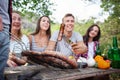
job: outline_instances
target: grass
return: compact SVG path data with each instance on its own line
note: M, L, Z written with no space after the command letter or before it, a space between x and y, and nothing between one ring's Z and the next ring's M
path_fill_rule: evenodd
M116 73L114 73L110 75L110 80L120 80L120 73L114 74Z

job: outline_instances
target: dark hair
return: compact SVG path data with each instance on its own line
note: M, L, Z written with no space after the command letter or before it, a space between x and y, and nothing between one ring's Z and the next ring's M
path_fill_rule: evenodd
M51 19L47 16L43 16L38 19L37 26L35 32L30 35L33 35L38 34L41 29L40 24L42 18L45 17L46 17L50 20ZM51 36L51 28L50 30L51 26L49 26L48 30L46 32L48 37L50 38ZM50 23L49 22L49 24L50 24Z
M65 18L70 16L74 18L73 14L69 13L67 13L62 19L62 23L64 19Z
M95 25L96 26L97 26L99 30L97 36L93 38L93 41L99 41L99 39L101 35L100 27L96 24L91 25L89 28L88 28L86 33L83 37L84 42L88 47L89 34L89 33Z

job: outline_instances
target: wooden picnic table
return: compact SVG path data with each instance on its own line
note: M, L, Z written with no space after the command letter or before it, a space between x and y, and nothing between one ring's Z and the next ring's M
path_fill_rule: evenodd
M41 65L34 65L30 66L21 66L13 68L7 67L6 66L5 72L6 73L4 73L7 80L18 80L19 77L19 80L24 80L26 76L27 79L25 80L75 80L87 78L92 77L103 75L108 75L114 73L120 73L120 69L114 69L112 68L104 70L102 69L92 68L88 68L72 69L62 69L50 67L45 67Z

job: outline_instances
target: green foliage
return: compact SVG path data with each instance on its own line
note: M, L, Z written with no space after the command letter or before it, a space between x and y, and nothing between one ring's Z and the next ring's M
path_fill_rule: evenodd
M83 35L85 34L89 26L90 27L93 23L94 25L94 19L93 18L91 19L86 20L88 21L84 21L80 22L78 20L75 24L75 29L73 29Z
M116 22L119 20L116 18L112 18L114 19L107 19L109 20L105 21L105 25L104 26L108 28L105 30L103 30L107 32L111 35L115 35L120 34L120 23Z
M111 74L110 75L110 80L120 80L120 73L115 74L115 73Z
M102 2L102 3L101 7L105 9L104 10L110 13L110 14L113 18L118 17L120 17L120 1L118 0L101 0Z
M55 10L51 8L54 4L49 1L51 0L13 0L12 3L13 1L12 5L13 3L13 10L19 11L23 13L25 16L28 15L29 15L30 18L36 15L40 15L38 16L43 15L48 15L46 16L52 15L52 10Z
M27 35L31 34L34 30L30 28L26 28L28 29L22 29L22 33L26 35Z
M108 52L107 51L106 47L107 48L106 46L108 45L112 45L112 37L116 35L118 39L118 44L120 48L120 1L118 0L101 0L102 2L101 7L105 9L103 10L109 12L110 16L108 18L104 23L103 25L102 23L103 28L102 26L102 34L101 43L103 50L104 48L104 53Z
M110 27L108 28L113 30L111 30L111 34L119 34L120 32L120 0L101 0L102 2L101 7L104 8L105 11L109 12L110 16L108 18L106 22L107 24L106 25ZM110 32L109 29L108 31Z
M60 29L60 24L52 24L51 27L51 32L53 33L55 31Z

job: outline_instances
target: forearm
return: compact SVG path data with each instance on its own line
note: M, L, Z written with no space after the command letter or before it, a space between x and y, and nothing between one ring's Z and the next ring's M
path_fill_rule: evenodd
M3 28L3 27L2 18L0 14L0 32Z
M46 49L46 51L50 50L48 51L54 51L55 49L56 42L54 41L49 41L48 45Z

